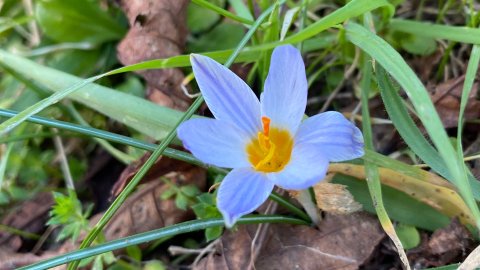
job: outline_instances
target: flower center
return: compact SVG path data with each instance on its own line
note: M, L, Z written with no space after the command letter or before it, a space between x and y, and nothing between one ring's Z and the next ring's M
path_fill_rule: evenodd
M266 172L277 172L282 170L288 162L289 162L293 146L293 141L292 137L288 131L280 129L274 127L270 128L270 119L266 116L262 117L263 131L258 133L256 138L252 138L251 142L247 145L246 149L248 156L250 162L257 171Z

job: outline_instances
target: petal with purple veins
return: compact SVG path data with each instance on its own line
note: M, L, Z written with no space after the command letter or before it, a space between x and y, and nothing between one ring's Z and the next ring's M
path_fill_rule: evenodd
M230 123L214 119L191 119L181 124L177 131L178 136L188 150L197 158L206 163L221 167L232 168L246 167L250 165L245 149L250 137L239 128Z
M323 150L314 145L308 144L301 144L299 145L295 145L292 152L291 158L289 162L282 171L274 173L267 174L267 177L273 181L277 185L285 189L294 190L299 190L308 188L321 180L325 177L328 166L328 159L323 154Z
M332 111L322 113L309 118L302 123L295 137L295 143L298 144L308 143L320 148L324 154L329 160L334 162L339 161L343 161L358 158L364 155L364 145L363 136L360 130L340 113Z
M191 61L194 74L203 96L209 108L217 119L233 123L252 136L256 136L257 132L261 129L261 124L260 105L258 99L247 84L230 70L208 57L200 55L191 54Z
M266 174L256 172L249 168L243 168L241 169L234 169L225 177L220 186L217 197L217 205L224 218L227 227L232 227L239 218L244 215L252 212L262 204L268 197L272 191L274 186L272 182L264 175Z
M270 118L273 126L289 130L292 135L296 133L305 112L307 97L308 87L303 59L299 51L291 45L278 46L273 52L271 59L269 72L265 82L264 91L261 96L262 115Z

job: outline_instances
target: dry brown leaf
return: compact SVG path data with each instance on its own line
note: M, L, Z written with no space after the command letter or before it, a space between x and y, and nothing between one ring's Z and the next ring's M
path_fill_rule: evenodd
M312 188L314 189L317 206L323 211L332 213L333 214L350 214L361 210L362 206L360 203L356 202L350 192L348 191L347 186L339 184L335 184L327 182L319 182Z
M469 231L460 223L458 219L453 219L451 223L446 228L438 229L426 240L417 248L409 251L409 259L414 262L414 264L422 268L431 267L436 267L458 262L462 260L473 248L473 238Z
M255 268L264 270L275 269L340 269L344 270L351 269L358 269L370 256L377 245L385 236L377 220L373 217L365 213L353 213L355 214L338 216L332 215L327 215L320 225L318 230L307 226L272 224L268 227L266 236L258 255L255 260ZM199 270L221 269L238 270L248 269L250 261L251 243L258 225L249 225L247 226L239 226L236 232L229 231L223 235L217 248L218 254L210 254L199 263L194 269Z
M16 208L11 212L2 220L1 224L9 226L26 232L37 233L41 232L44 228L50 208L53 204L53 198L51 193L46 192L38 194L34 199L25 201L17 208ZM20 236L11 234L0 230L0 249L3 250L17 251L22 245L22 239Z
M161 179L157 179L146 184L138 191L128 198L109 223L105 229L105 235L107 240L112 240L138 233L163 227L175 224L192 218L192 212L176 208L174 199L163 200L160 198L162 193L166 191L169 187ZM206 177L206 173L204 169L191 166L190 169L179 172L172 172L165 175L174 185L181 186L191 184L195 184L201 189L205 188Z
M129 65L147 60L167 58L173 56L181 54L184 49L187 31L186 26L186 8L189 2L186 0L121 0L121 6L128 19L131 28L127 34L118 46L117 50L119 60L125 65ZM149 99L161 105L170 107L175 109L184 110L188 107L191 101L183 92L181 88L181 83L184 78L184 76L180 69L156 69L138 72L144 77L148 84L147 95Z
M443 123L446 128L455 127L458 125L458 119L463 86L465 77L462 76L457 78L449 80L436 86L431 95L432 100L436 108ZM479 93L478 88L480 87L477 80L473 85L472 90L468 98L469 99L465 110L465 120L471 120L480 117L480 101L476 99Z
M183 171L191 169L193 166L187 163L164 156L161 156L150 169L143 179L142 181L146 182L154 180L158 180L159 177L167 173L174 171ZM135 175L141 167L147 160L150 157L151 153L146 153L142 158L126 167L113 187L111 193L113 197L118 196L123 189L128 183Z

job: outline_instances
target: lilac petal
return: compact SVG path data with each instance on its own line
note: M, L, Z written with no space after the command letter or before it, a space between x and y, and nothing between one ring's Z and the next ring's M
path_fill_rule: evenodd
M300 124L304 114L306 106L308 86L306 76L304 63L301 54L297 49L290 45L276 47L272 54L269 72L265 82L264 92L261 96L262 115L269 117L273 126L279 127L289 130L291 134L295 134Z
M249 140L249 136L245 134L242 130L232 124L222 121L214 119L192 119L183 123L177 130L177 135L182 141L184 145L195 157L208 164L216 165L220 167L233 168L250 166L245 148Z
M293 149L290 161L282 171L275 173L270 173L266 176L273 181L277 185L285 189L296 190L305 189L313 185L321 180L325 177L328 166L328 159L323 154L323 150L314 145L308 144L302 144L298 145L296 144Z
M256 136L258 131L261 130L261 124L260 105L258 99L247 84L227 68L208 57L200 55L192 54L191 61L194 74L203 96L209 108L212 112L216 119L231 122L252 136Z
M321 148L323 153L329 160L334 162L355 159L364 155L364 145L363 136L360 130L353 124L344 117L341 113L331 111L316 115L305 120L301 125L296 135L295 142L299 144L308 143Z
M228 228L232 227L239 218L244 215L252 212L262 204L267 199L274 187L273 183L266 178L264 174L256 172L249 168L233 169L223 180L218 191L217 200L217 206L224 217L225 223Z

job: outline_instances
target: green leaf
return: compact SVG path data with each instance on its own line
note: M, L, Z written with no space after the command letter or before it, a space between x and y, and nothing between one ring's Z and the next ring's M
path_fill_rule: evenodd
M158 260L154 260L146 263L143 269L144 270L165 270L167 269L164 263Z
M443 39L465 43L469 43L480 44L480 29L476 28L465 27L457 26L452 26L428 23L409 20L396 19L392 19L388 25L388 29L394 31L398 31L422 37L427 37L435 39Z
M175 204L179 209L186 210L188 206L188 202L189 202L187 197L180 193L177 193L175 199Z
M195 33L207 30L216 22L220 19L220 15L213 11L204 7L198 6L198 4L190 3L187 9L187 27L190 32ZM215 0L210 3L219 6L224 6L225 2L224 0Z
M205 231L205 235L207 243L208 242L214 240L218 238L222 235L223 231L223 227L222 226L218 226L218 227L207 228Z
M417 200L402 192L387 186L382 186L383 202L390 218L399 222L412 225L416 227L431 231L433 231L448 226L450 219L431 207ZM339 174L336 174L332 181L335 183L346 185L356 201L362 204L364 210L375 214L376 212L371 199L366 181L361 181L353 177Z
M185 194L185 195L189 197L193 197L200 193L198 187L192 184L193 185L189 185L183 186L180 188L181 192Z
M296 18L297 14L300 10L300 7L295 7L293 8L288 10L285 14L281 29L280 34L280 40L283 40L285 37L289 29L293 23L295 18Z
M125 34L125 29L105 11L101 9L96 1L78 0L41 0L37 2L35 15L40 26L46 35L59 42L77 42L81 41L99 44L108 41L120 39Z
M400 39L400 43L403 48L407 51L413 54L422 55L429 55L436 51L437 46L436 41L432 38L416 35L407 35L403 37L405 38Z
M142 252L140 248L136 245L131 245L133 246L129 246L126 248L126 252L129 257L139 262L142 260Z
M402 243L403 247L407 250L417 247L420 243L420 235L416 227L409 225L401 223L395 227L395 230Z
M227 49L234 48L242 38L244 35L244 27L240 25L236 24L228 23L222 23L217 26L210 31L206 33L201 35L198 39L191 41L188 45L188 50L194 52L201 52L217 50L223 50Z
M170 187L171 188L166 189L161 195L160 198L163 200L169 199L170 198L176 194L176 190L175 189Z

